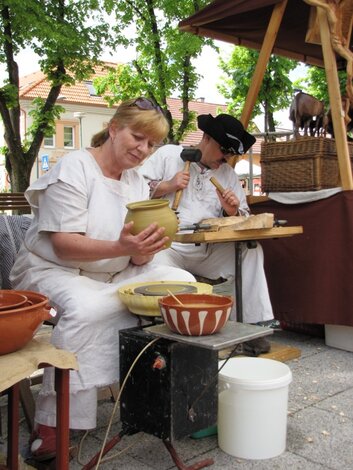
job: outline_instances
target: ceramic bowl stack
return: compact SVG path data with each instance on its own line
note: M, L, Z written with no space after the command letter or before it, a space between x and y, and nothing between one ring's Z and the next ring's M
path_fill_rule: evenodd
M0 355L7 354L18 350L24 347L33 337L37 330L45 320L51 318L49 302L47 297L41 294L30 291L0 290Z
M170 330L181 335L196 336L211 335L220 331L228 320L232 309L233 301L232 297L213 294L179 294L175 296L167 296L160 299L159 303L161 314L166 324Z
M170 292L175 295L176 294L191 292L198 293L207 293L211 294L213 287L209 284L197 282L173 281L155 281L150 283L143 282L126 285L119 288L118 293L120 299L127 307L131 313L144 316L161 316L158 300L166 295Z

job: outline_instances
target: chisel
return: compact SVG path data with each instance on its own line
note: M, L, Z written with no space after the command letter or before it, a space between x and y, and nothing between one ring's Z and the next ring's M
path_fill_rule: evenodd
M217 188L219 192L223 194L225 190L215 177L212 176L210 179L210 182Z

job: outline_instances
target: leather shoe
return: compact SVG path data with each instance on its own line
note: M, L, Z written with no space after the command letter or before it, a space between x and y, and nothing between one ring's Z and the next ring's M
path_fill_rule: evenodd
M261 337L243 343L242 345L243 353L244 355L252 357L256 357L260 355L261 354L268 353L271 349L271 344L269 340L263 337Z
M40 424L37 424L35 430L34 430L30 439L30 448L32 455L35 460L42 461L52 459L56 456L56 428Z

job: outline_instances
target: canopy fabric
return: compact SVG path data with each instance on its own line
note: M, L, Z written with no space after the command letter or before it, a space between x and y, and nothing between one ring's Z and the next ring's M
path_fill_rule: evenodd
M260 50L274 6L283 0L215 0L198 12L179 23L179 28L183 31L228 42L250 48ZM288 0L287 5L274 46L273 53L313 65L324 67L322 45L306 42L307 33L311 8L304 0ZM339 69L344 69L346 65L345 60L339 57L336 64ZM353 50L353 35L350 35L350 49Z
M249 176L250 174L250 162L244 159L238 161L235 166L235 172L236 172L238 176ZM252 175L255 176L260 176L261 174L261 167L255 164L252 164Z

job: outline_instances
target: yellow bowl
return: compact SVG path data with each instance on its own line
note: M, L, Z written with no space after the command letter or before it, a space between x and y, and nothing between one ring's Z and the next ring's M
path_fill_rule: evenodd
M197 282L173 281L156 281L152 282L142 282L121 286L118 290L118 294L121 301L126 305L130 312L138 315L149 316L161 316L158 300L168 295L168 292L162 292L164 287L169 290L175 295L178 291L178 286L180 286L180 291L184 287L192 286L192 287L196 288L196 293L212 294L213 286L209 284ZM164 295L145 295L135 292L135 288L146 287L146 290L152 292L156 290ZM171 290L171 284L173 287Z

